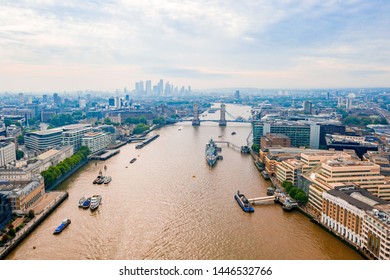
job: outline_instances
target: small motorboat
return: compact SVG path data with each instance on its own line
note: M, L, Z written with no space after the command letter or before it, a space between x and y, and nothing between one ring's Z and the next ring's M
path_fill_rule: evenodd
M86 199L84 195L81 199L80 197L79 203L79 207L83 207L83 205Z
M137 159L138 158L133 158L130 162L130 163L134 163Z
M110 176L106 176L104 179L104 184L107 184L111 182L112 178Z
M84 202L82 206L84 209L88 209L90 206L91 201L91 197L88 197Z

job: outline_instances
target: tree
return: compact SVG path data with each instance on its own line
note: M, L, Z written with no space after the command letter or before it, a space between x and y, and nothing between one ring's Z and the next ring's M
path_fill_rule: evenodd
M142 123L138 124L135 128L134 127L133 134L140 134L150 129L150 127Z
M29 210L27 216L28 218L32 219L36 216L35 215L33 210Z
M104 119L104 124L109 125L113 124L112 123L111 119L107 117L107 118Z
M17 151L16 149L16 159L19 160L24 157L24 152L18 149Z
M295 187L291 187L288 192L291 197L294 198L295 198L296 195L298 191L299 190Z
M258 153L260 149L260 145L256 144L253 144L251 148L252 148L252 150L256 153Z
M12 228L8 231L8 235L12 237L15 237L16 233L14 228Z
M157 125L161 125L165 123L165 119L164 117L161 117L153 119L153 124Z
M7 234L3 234L1 240L2 243L6 243L7 242L9 238Z
M19 145L24 145L24 136L23 135L19 135L18 137L17 135L17 140Z
M304 191L300 189L299 189L300 191L296 194L295 198L298 202L302 204L306 204L308 202L308 198Z
M12 123L12 121L11 120L6 118L5 120L4 118L4 125L7 127L11 125Z

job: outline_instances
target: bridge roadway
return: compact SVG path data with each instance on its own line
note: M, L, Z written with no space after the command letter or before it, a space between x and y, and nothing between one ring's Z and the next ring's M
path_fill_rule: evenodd
M249 120L226 120L226 122L241 123L251 123L251 121ZM221 120L198 120L201 122L218 122ZM192 122L192 119L188 120L189 119L181 119L177 121L180 122Z

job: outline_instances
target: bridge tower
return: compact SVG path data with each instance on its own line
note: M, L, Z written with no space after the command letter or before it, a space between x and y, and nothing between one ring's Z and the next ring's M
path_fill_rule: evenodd
M199 113L198 104L195 103L193 107L193 117L194 115L192 122L192 126L199 126L200 124Z
M226 112L226 106L223 102L221 105L220 111L220 115L219 126L226 126L226 122L227 124L225 116Z

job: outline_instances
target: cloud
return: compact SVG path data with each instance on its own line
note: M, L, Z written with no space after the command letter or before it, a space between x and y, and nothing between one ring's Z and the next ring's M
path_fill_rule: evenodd
M323 79L314 73L325 73L333 77L335 82L328 86L335 86L340 83L353 85L356 81L349 71L385 71L373 82L385 85L390 80L388 68L390 61L390 19L387 15L390 10L390 2L374 0L324 1L317 0L251 1L198 1L180 0L159 1L155 0L143 1L112 0L76 1L25 0L21 1L1 1L0 6L0 58L3 65L21 69L8 75L7 88L2 82L0 91L20 87L19 78L30 81L26 88L39 87L30 77L38 74L27 71L31 65L42 66L40 74L44 76L64 66L70 73L60 72L67 76L78 72L73 68L105 67L115 72L124 70L128 76L112 75L112 89L130 84L137 80L171 76L188 82L193 79L193 88L211 87L238 84L242 86L275 87L288 87L288 83L304 85L309 84L323 84ZM103 71L93 71L80 74L86 81L85 87L98 87ZM58 77L58 85L66 89L68 79ZM269 78L279 76L284 80ZM330 77L326 82L333 83ZM336 77L344 77L343 81Z

